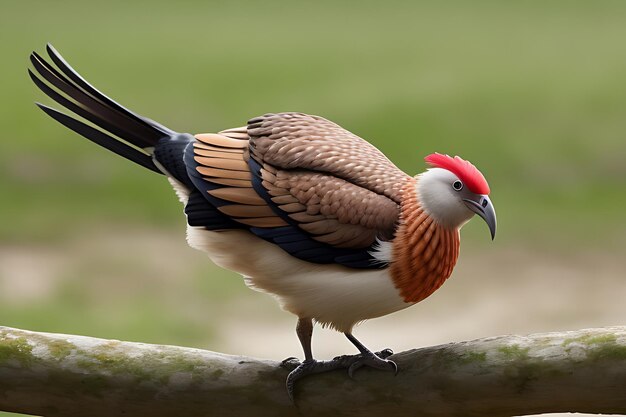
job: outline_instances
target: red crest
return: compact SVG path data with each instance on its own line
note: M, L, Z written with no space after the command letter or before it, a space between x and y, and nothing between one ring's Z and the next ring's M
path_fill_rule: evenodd
M477 194L484 194L486 195L490 193L490 188L483 174L472 164L468 161L464 160L457 155L453 158L448 155L434 153L425 157L425 161L432 166L448 170L456 175L469 189L471 191Z

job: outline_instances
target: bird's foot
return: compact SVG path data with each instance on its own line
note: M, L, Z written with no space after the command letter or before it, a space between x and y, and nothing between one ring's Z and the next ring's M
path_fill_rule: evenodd
M294 398L293 394L296 381L306 376L333 370L338 368L333 361L319 361L312 359L300 363L296 358L289 358L282 362L282 366L292 366L297 363L297 366L289 374L286 381L287 392L291 401L293 402Z
M294 399L293 393L296 381L310 375L326 372L338 369L348 369L348 373L351 379L355 371L364 366L368 366L376 369L385 370L392 370L397 374L397 365L393 361L385 359L393 354L392 349L385 349L377 353L370 352L362 353L355 355L344 355L336 357L328 361L319 361L312 359L301 362L296 358L290 357L281 362L281 366L292 369L287 378L286 385L287 391L290 399L293 403Z
M395 376L398 372L398 368L396 363L386 358L392 355L394 352L390 349L386 349L378 353L366 352L354 356L358 357L348 368L348 374L351 379L355 371L363 366L367 366L375 369L384 370L392 370Z

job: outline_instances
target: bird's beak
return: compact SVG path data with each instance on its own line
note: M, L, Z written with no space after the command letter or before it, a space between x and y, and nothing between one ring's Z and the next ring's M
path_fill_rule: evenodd
M495 237L497 223L495 210L493 206L491 201L487 195L476 195L475 198L464 198L463 200L466 206L472 211L481 217L487 224L491 233L492 241Z

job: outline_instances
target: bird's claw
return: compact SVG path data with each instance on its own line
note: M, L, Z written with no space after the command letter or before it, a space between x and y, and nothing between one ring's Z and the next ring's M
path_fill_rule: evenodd
M288 395L292 403L294 402L294 389L296 381L309 375L326 372L338 369L348 369L348 374L351 379L355 371L364 366L368 366L376 369L385 370L393 370L396 375L399 370L395 362L386 359L394 353L391 349L386 349L375 353L370 352L353 355L344 355L336 357L331 360L327 361L306 360L302 363L296 358L291 357L286 359L281 362L281 366L290 369L292 369L287 378L286 385Z
M394 351L389 348L386 348L379 352L376 352L376 355L381 358L385 359L393 355Z
M301 363L299 359L295 357L288 357L281 362L280 366L284 368L286 368L290 370L293 370L298 367Z
M383 351L372 353L363 353L355 356L355 360L348 368L348 374L351 379L353 379L355 371L364 366L368 366L375 369L384 370L393 370L396 376L398 372L397 364L393 361L385 359L392 355L394 352L390 349L384 349Z
M291 402L294 403L294 387L296 381L306 376L331 370L337 369L333 367L333 361L318 361L314 360L306 360L302 362L294 369L290 372L287 378L286 383L287 392ZM289 364L293 364L292 358L289 358L282 362L284 365L287 360Z

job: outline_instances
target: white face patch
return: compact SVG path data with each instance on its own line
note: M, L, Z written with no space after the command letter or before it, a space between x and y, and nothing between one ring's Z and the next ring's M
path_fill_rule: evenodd
M434 218L439 224L451 228L460 228L475 214L467 208L460 195L453 187L452 184L460 179L450 171L440 168L432 168L417 176L417 183L416 187L419 200L427 214Z

